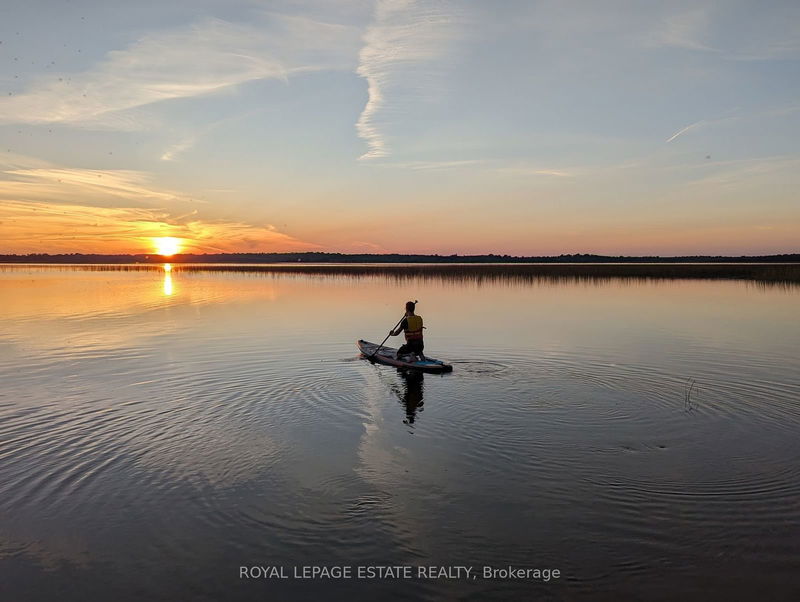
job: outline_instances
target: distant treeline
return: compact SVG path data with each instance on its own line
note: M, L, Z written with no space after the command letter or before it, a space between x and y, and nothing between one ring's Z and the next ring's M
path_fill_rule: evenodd
M268 263L466 263L789 263L800 262L800 253L759 256L688 256L670 257L648 256L608 256L589 254L564 254L557 256L518 256L493 254L483 255L353 254L312 252L297 253L229 253L207 254L178 254L166 258L160 255L133 254L115 255L89 254L48 254L0 255L0 263L95 264L133 264L137 263L152 264L168 262L173 263L232 263L245 264Z

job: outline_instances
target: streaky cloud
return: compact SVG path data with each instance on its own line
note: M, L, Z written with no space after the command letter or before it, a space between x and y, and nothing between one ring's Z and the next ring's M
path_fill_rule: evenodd
M468 159L464 160L438 161L416 161L390 164L389 167L404 168L415 170L446 170L477 167L484 164L486 161L482 159Z
M36 123L97 124L101 127L124 130L137 129L136 119L120 113L162 101L200 96L217 92L254 80L275 79L285 81L294 74L327 69L346 69L354 65L353 56L358 48L358 32L354 27L319 22L308 18L269 15L264 23L237 24L215 18L209 18L179 29L148 34L124 49L107 52L105 59L87 71L71 74L52 74L38 80L24 93L0 98L0 123Z
M257 225L234 221L201 219L193 212L180 216L172 216L168 210L137 207L99 207L86 205L8 200L0 199L0 232L4 248L0 252L7 252L12 248L23 249L27 252L138 252L149 249L151 238L165 236L181 238L188 252L223 252L263 250L315 250L320 246L299 240L277 231L271 225Z
M367 150L359 159L366 160L384 157L390 153L384 129L388 121L379 119L381 113L399 114L402 94L420 94L403 89L403 74L412 77L418 81L426 63L444 55L454 35L454 11L447 3L422 0L377 0L374 20L364 35L364 45L360 51L357 73L367 81L368 100L356 124L357 135L367 143Z
M174 161L181 154L189 150L196 145L199 140L221 127L237 121L251 117L256 114L265 111L267 107L258 107L258 108L221 119L199 128L195 129L194 133L185 137L178 142L171 145L163 152L160 158L163 161Z
M712 119L706 119L697 121L686 126L673 133L665 142L669 143L688 132L692 130L703 128L718 126L722 124L734 122L742 122L763 117L775 117L789 115L797 111L798 107L794 105L783 107L756 111L749 114L742 114L737 110L731 111L740 114L730 114L726 116Z
M3 172L18 179L0 181L0 195L6 194L11 190L34 192L37 183L56 185L64 190L72 189L74 194L80 193L84 194L91 193L108 197L138 198L143 200L166 201L180 200L181 194L174 192L155 189L147 185L148 177L140 172L129 170L106 170L48 167L27 169L13 169Z
M657 30L651 33L649 43L654 46L665 46L689 50L713 52L718 51L707 44L707 40L710 17L710 6L698 5L689 10L670 14L665 17Z
M531 176L539 176L563 178L575 177L575 172L565 170L531 166L516 166L512 165L508 166L497 167L493 169L494 172L508 175Z
M682 128L669 137L666 141L667 144L671 142L683 134L693 129L708 123L705 119L700 121L696 122Z
M24 249L28 252L64 251L97 252L131 252L131 243L145 250L151 237L170 236L186 239L186 246L198 252L275 249L314 250L320 246L282 233L272 224L220 219L200 214L209 212L207 205L178 192L156 187L151 183L149 174L131 170L103 170L60 167L18 155L0 164L0 206L0 240L7 250Z

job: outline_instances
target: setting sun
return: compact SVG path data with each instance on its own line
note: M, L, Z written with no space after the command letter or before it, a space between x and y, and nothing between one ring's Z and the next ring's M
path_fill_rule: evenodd
M160 237L158 238L154 238L153 241L157 255L170 256L179 252L181 240L173 237Z

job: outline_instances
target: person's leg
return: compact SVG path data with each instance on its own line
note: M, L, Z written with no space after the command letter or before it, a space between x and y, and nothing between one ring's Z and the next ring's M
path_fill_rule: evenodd
M410 346L411 352L418 358L419 362L424 360L423 349L424 345L422 340L413 340Z
M397 352L396 358L400 359L402 355L413 354L415 355L422 361L426 360L423 354L424 344L422 340L413 340L408 342L407 342L400 347Z

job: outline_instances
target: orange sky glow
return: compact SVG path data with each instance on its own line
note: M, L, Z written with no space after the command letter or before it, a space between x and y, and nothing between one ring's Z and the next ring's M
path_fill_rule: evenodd
M107 10L81 13L70 3L48 3L47 19L32 5L11 14L0 57L0 254L53 253L152 254L160 251L153 239L176 238L184 253L325 251L329 252L548 255L591 253L610 255L757 255L800 252L800 181L797 12L792 2L771 3L769 10L744 4L696 0L688 11L681 3L643 3L633 11L590 2L568 11L558 2L511 2L500 11L491 2L292 2L270 3L212 0L199 3L110 3Z

